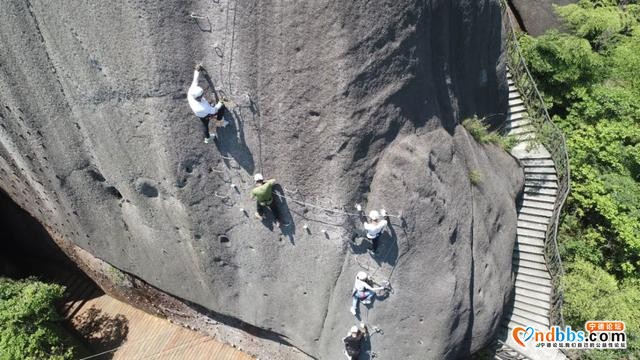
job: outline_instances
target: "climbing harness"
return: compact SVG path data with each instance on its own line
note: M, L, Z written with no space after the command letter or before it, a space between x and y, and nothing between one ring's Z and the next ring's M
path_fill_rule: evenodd
M384 331L380 328L374 325L373 324L372 329L373 333L369 335L371 336L377 334L384 335Z
M202 16L192 12L189 16L193 19L201 31L208 32L210 32L212 27L211 24L210 20L208 16ZM206 20L208 27L208 28L201 26L200 21L201 20Z

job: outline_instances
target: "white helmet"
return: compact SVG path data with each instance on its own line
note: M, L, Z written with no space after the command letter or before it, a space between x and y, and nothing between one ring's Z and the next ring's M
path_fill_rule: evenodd
M189 95L195 98L197 98L203 95L203 91L204 92L202 88L198 86L196 86L189 89Z
M357 273L356 277L358 280L362 280L363 281L367 279L367 275L366 272L362 271L361 271Z
M380 213L376 210L371 210L369 214L369 218L371 218L373 220L379 220L380 218Z
M254 176L254 181L256 182L265 180L264 179L264 178L262 174L260 173L256 173Z
M350 333L352 334L356 334L360 331L359 330L357 326L352 326L350 330Z

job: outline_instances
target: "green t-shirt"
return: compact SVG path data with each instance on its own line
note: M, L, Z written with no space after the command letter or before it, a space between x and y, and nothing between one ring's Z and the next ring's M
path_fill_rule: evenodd
M262 205L267 205L271 204L272 200L272 188L275 181L272 179L267 181L263 184L254 188L251 192L252 197L253 197Z

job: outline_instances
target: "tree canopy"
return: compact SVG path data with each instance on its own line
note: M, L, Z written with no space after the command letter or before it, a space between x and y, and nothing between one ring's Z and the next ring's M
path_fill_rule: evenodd
M519 39L524 55L554 120L565 132L569 152L572 188L563 216L559 239L562 255L567 271L564 281L565 295L564 317L573 327L583 327L585 320L623 320L627 322L629 341L629 354L637 354L640 349L640 341L637 337L640 325L640 190L640 6L633 1L599 0L581 0L574 4L556 8L564 23L566 32L550 31L537 38L524 35ZM593 358L618 359L621 352L593 351L586 356Z
M64 289L61 285L43 283L34 279L14 280L0 278L0 360L41 360L45 359L56 360L72 359L74 355L74 350L69 340L62 331L58 322L60 318L55 308L55 302L63 296Z

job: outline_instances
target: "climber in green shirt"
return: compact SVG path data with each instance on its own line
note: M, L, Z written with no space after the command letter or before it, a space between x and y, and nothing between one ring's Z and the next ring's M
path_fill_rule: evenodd
M276 226L279 226L279 218L280 218L276 203L273 198L272 189L276 181L275 179L270 179L265 181L263 175L259 173L255 173L254 178L256 185L251 192L251 197L256 200L256 211L255 216L262 221L263 218L265 207L269 207L273 214Z

